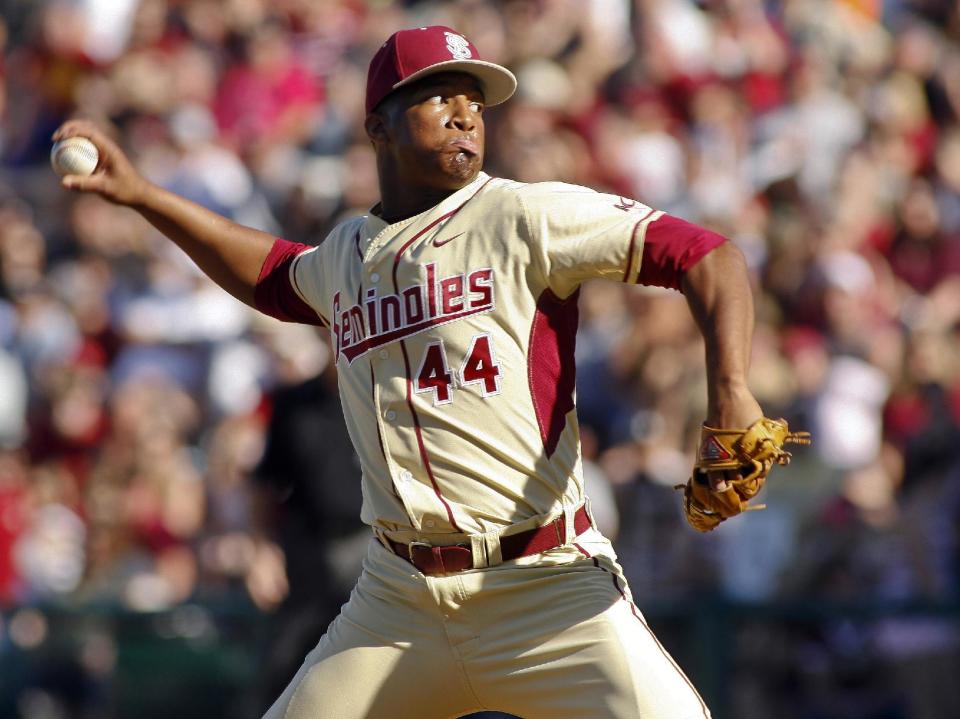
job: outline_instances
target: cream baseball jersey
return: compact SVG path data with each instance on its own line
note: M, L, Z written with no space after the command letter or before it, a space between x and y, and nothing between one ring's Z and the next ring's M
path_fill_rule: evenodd
M678 287L682 273L722 241L720 236L630 200L563 183L524 184L483 174L430 210L390 225L373 213L338 225L319 247L310 248L278 240L262 271L256 306L275 316L326 325L331 330L345 419L363 469L363 521L387 532L422 536L498 532L510 525L537 526L584 502L575 401L575 346L579 285L592 278Z

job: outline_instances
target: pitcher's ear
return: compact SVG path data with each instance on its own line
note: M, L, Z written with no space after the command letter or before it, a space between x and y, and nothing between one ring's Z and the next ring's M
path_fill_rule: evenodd
M367 136L374 144L381 144L386 142L389 137L385 118L380 113L375 111L368 114L365 119L364 125Z

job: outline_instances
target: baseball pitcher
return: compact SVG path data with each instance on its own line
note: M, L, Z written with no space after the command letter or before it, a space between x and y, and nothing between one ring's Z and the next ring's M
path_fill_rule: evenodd
M684 489L683 508L692 525L703 531L744 510L774 463L787 461L781 445L792 438L784 423L766 420L746 384L753 318L751 293L742 254L721 236L634 201L563 183L524 184L484 174L484 107L507 101L517 84L509 70L481 59L475 46L449 27L427 27L397 32L381 46L369 67L365 130L376 151L381 200L367 215L340 224L316 247L291 243L231 222L145 181L104 133L83 120L66 123L54 137L89 136L100 149L100 165L91 177L67 176L63 184L134 208L187 252L213 279L239 299L276 318L325 326L331 332L346 423L363 467L363 519L373 530L363 572L349 601L266 716L270 719L450 719L488 708L530 719L703 719L710 712L688 679L652 634L635 604L611 545L594 527L583 485L574 390L578 287L590 277L682 290L706 342L709 406L696 468Z

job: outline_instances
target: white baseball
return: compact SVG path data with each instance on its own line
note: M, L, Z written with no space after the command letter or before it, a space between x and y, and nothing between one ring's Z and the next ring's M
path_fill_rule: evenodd
M99 158L99 153L96 146L88 138L76 136L56 142L53 146L51 152L51 164L55 172L60 176L71 175L80 175L84 176L91 175L96 168Z

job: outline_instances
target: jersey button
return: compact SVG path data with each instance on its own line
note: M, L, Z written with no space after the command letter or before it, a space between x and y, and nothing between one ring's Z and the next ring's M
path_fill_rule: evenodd
M431 519L432 520L428 520L423 524L428 528L433 528L437 525L435 521Z
M370 274L370 280L373 282L379 282L380 278L380 275L375 272Z
M389 351L386 349L381 349L379 353L380 358L383 359L388 359L389 357Z
M392 421L396 419L397 415L395 411L391 410L387 412L385 416L388 421Z
M399 475L399 481L403 483L409 482L412 478L412 474L408 471L402 471Z

